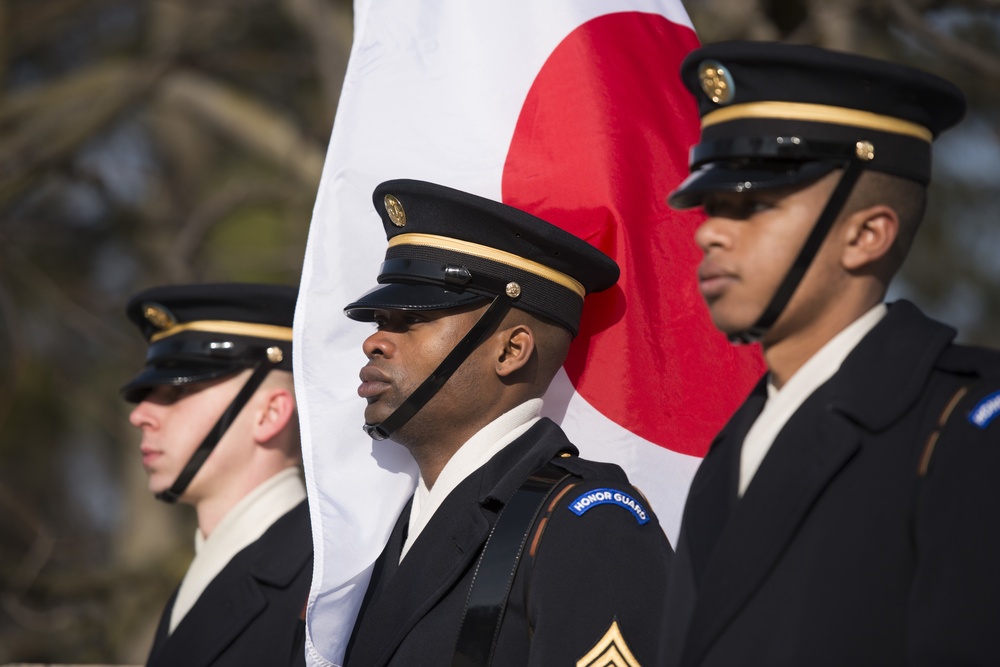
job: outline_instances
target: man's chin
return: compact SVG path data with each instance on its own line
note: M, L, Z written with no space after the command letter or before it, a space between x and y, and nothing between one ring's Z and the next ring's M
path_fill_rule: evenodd
M372 404L364 411L364 421L365 425L374 426L380 424L388 417L391 412L382 408L376 404Z

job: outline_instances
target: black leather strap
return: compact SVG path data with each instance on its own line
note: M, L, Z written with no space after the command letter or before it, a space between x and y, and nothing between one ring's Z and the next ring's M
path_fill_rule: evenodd
M262 360L256 367L250 377L193 454L171 487L166 490L155 495L157 499L170 503L176 503L236 417L275 365L267 360Z
M853 158L846 166L836 187L791 267L769 303L756 323L748 329L729 335L731 342L743 343L752 343L760 340L775 322L790 300L846 202L865 166L864 162Z
M527 478L502 510L489 536L478 561L464 612L451 667L485 667L490 665L499 634L508 597L525 545L541 509L557 485L569 475L549 462Z

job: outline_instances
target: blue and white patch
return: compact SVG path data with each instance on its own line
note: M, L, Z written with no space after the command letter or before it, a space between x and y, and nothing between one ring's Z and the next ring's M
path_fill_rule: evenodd
M592 508L604 504L614 504L629 510L641 526L649 521L649 515L643 505L630 495L621 491L610 488L602 488L589 491L579 496L569 504L569 509L579 517Z
M969 422L978 427L984 430L1000 413L1000 389L982 399L971 411L968 418Z

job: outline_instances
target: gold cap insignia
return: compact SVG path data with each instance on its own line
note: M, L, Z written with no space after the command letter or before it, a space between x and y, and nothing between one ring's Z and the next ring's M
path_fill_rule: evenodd
M150 302L147 302L141 305L144 318L155 327L160 330L165 330L177 324L175 316L166 308L162 305Z
M702 90L716 104L725 105L732 101L735 93L735 83L729 71L719 62L712 60L705 60L699 66L699 77Z
M390 194L384 196L384 205L391 222L397 227L401 227L405 226L406 222L405 212L401 204L397 198Z
M627 645L616 620L614 620L608 630L588 653L577 661L576 667L642 667L636 659Z

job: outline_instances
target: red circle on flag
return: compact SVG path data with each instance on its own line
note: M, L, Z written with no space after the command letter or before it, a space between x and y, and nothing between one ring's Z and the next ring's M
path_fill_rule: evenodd
M665 197L686 177L688 148L697 141L699 122L694 100L681 83L678 72L681 59L699 44L693 31L656 14L625 12L599 16L576 29L556 47L535 79L522 108L505 163L502 186L504 202L533 213L588 241L618 261L623 274L616 288L588 297L580 330L564 366L576 391L604 416L645 439L678 452L702 457L713 438L762 374L764 366L757 347L734 347L713 326L697 289L695 274L700 254L692 238L702 214L670 210Z

